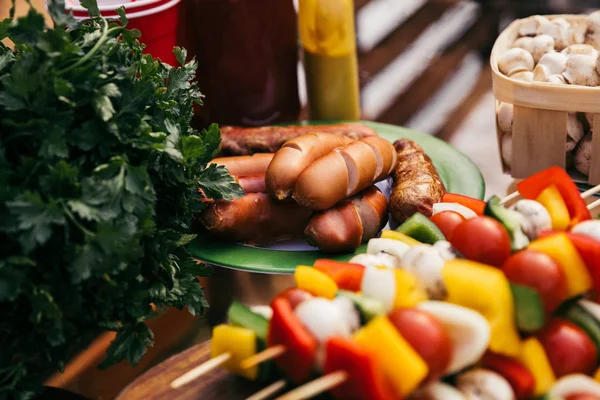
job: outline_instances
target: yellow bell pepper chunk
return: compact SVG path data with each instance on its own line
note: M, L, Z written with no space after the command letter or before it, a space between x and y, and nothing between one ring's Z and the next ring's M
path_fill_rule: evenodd
M598 368L595 373L593 377L596 381L600 382L600 368Z
M522 364L530 370L534 377L536 383L534 391L534 396L540 396L548 392L556 380L556 378L545 351L539 340L533 337L530 337L523 342L521 354L519 358Z
M224 353L228 353L232 356L223 364L224 368L243 377L252 380L256 379L259 371L257 366L251 368L243 369L239 366L240 362L249 357L257 353L257 340L256 333L250 329L246 328L223 324L216 326L213 330L213 335L211 341L211 357L214 358Z
M529 245L529 249L538 251L546 254L559 264L565 276L568 297L573 297L584 293L593 288L593 282L585 263L572 243L565 233L561 233L536 240Z
M472 309L483 315L490 324L491 334L489 349L494 352L514 357L520 355L520 338L514 323L515 319L513 300L509 284L503 272L496 268L468 260L458 259L447 261L442 271L442 277L448 293L447 301L459 305Z
M544 206L548 211L551 217L553 230L567 230L570 223L570 214L562 196L555 185L551 185L541 192L536 200Z
M393 308L409 307L413 307L420 302L428 300L426 292L420 285L416 277L404 270L400 269L395 269L393 270L396 283L396 289Z
M374 356L377 363L399 396L406 397L415 390L420 383L428 375L428 366L420 356L400 334L388 319L384 316L378 316L373 319L365 326L355 333L354 340Z
M413 246L422 244L422 243L415 239L409 236L402 233L391 230L383 230L381 234L381 238L385 238L390 239L397 240L410 246Z
M315 296L330 299L334 299L339 288L333 279L323 272L308 266L298 266L294 274L297 288L304 290Z

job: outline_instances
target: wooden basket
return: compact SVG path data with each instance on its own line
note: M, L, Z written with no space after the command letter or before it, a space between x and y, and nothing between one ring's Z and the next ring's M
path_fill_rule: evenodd
M600 184L600 87L590 87L571 85L561 85L539 82L528 82L511 79L500 72L498 66L498 57L511 48L518 35L518 29L521 20L517 20L508 26L500 35L495 42L490 59L493 79L493 91L498 105L500 101L514 105L512 132L512 160L510 169L503 161L503 169L516 178L524 178L552 166L566 167L567 116L569 112L578 112L595 113L590 127L594 132L592 146L592 157L588 184ZM572 23L581 23L587 15L555 15L546 17L550 19L561 17ZM501 153L502 134L497 123L498 147Z

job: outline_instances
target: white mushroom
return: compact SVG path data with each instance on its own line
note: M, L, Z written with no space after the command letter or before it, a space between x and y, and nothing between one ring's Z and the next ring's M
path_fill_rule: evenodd
M460 391L453 387L445 383L439 382L435 382L425 386L421 388L411 396L411 400L467 400L464 396Z
M541 25L548 22L548 20L545 16L535 15L522 20L519 26L519 36L535 36L537 33L540 26Z
M401 267L412 275L416 276L419 282L431 299L438 300L443 299L446 295L446 289L443 281L442 272L445 261L439 252L432 245L423 244L413 246L407 251L401 261Z
M334 336L349 337L352 333L352 328L350 323L338 305L332 301L324 298L319 298L315 297L304 301L295 308L294 312L307 330L321 343Z
M565 77L561 74L556 74L549 76L545 81L546 83L557 84L565 84L567 83Z
M531 71L522 71L511 75L510 78L516 80L528 82L532 82L533 80L533 72Z
M404 255L409 249L408 245L397 240L384 238L370 239L367 246L367 254L377 254L381 252L386 253L401 259Z
M552 227L552 220L550 215L546 208L540 203L534 200L527 199L523 199L514 204L510 209L520 213L522 217L521 226L525 234L530 240L534 240L538 237L539 233L545 230L550 230Z
M508 133L512 132L513 116L514 108L512 104L508 103L501 102L498 106L497 111L497 118L498 124L500 131L504 133Z
M508 133L503 135L501 142L501 151L502 159L506 165L510 168L512 164L512 134Z
M532 55L524 49L518 48L512 48L499 57L498 66L501 72L506 75L510 76L518 72L525 71L532 71L534 66L534 61Z
M417 304L417 308L430 313L443 325L450 338L452 346L452 353L451 360L444 374L446 375L455 373L477 362L485 352L490 340L491 330L489 323L481 314L470 309L464 307L441 301L425 301Z
M395 274L393 269L382 269L370 267L367 267L364 272L363 278L361 284L361 290L364 297L372 298L381 302L387 312L392 311L396 294L396 289Z
M502 376L490 370L480 368L472 370L458 376L456 386L465 396L466 400L515 400L515 394L509 382Z
M581 234L586 235L600 241L600 220L588 220L579 223L573 227L572 232Z
M592 154L592 133L590 130L579 143L576 148L574 157L575 165L576 170L585 175L588 176L590 171Z
M573 33L570 28L570 24L563 18L555 18L544 23L540 24L538 29L537 34L546 34L550 36L554 39L555 46L554 46L556 50L561 50L571 44L575 42L573 37Z
M590 377L583 374L570 374L559 379L550 389L549 394L552 398L556 397L561 398L565 398L570 395L579 394L588 394L600 396L600 383L599 383Z
M593 57L584 55L575 55L568 59L565 66L565 70L562 74L570 84L586 86L598 86L600 83L600 76L596 70L596 61Z
M581 141L585 133L584 130L583 125L579 119L578 120L577 113L568 113L567 124L567 142L566 151L570 151L574 149L577 144Z
M593 46L586 44L574 44L567 47L560 52L566 56L583 55L587 55L596 58L598 57L599 53Z
M561 74L565 69L566 62L569 56L558 52L551 52L553 53L548 53L541 57L533 72L535 81L539 81L544 82L552 75Z
M457 249L453 247L451 243L445 240L441 240L436 242L433 246L440 254L444 260L450 260L462 257L461 253Z
M588 26L587 33L585 37L585 43L590 45L597 49L600 49L600 11L596 11L592 13L587 17L587 22Z
M570 32L571 30L571 44L583 44L585 41L586 34L588 30L588 21L584 19L577 19L571 21Z
M272 316L273 312L271 307L267 305L257 305L255 306L251 306L249 307L253 312L262 316L268 320L270 320Z
M529 52L533 56L534 62L537 63L544 54L554 51L554 40L551 36L544 34L533 37L523 37L518 39L514 42L513 47L517 48L521 48Z
M400 260L396 257L392 255L382 252L376 254L368 254L364 253L354 256L349 262L362 265L366 267L375 267L398 268L400 265Z
M584 115L589 127L592 128L593 123L594 113L589 113L587 111Z

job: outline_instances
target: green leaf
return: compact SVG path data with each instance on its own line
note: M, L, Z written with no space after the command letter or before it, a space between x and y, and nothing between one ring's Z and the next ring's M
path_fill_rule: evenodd
M185 63L187 56L187 51L185 48L179 47L178 46L173 49L173 51L177 60L179 64L183 66Z
M80 0L80 4L88 11L89 15L93 17L97 17L100 16L100 12L96 0Z
M72 12L70 9L67 13L65 10L65 6L64 1L50 0L46 0L47 9L52 19L56 26L66 26L70 27L74 26L78 22L72 17Z
M22 43L30 45L34 45L37 41L40 34L43 32L45 24L44 16L36 11L35 9L31 8L26 16L21 17L17 19L18 23L10 27L10 32L9 37L16 43Z
M119 20L120 24L124 27L126 27L128 23L128 19L126 16L126 14L124 6L122 6L114 10L118 13L119 17Z
M99 366L99 368L104 369L123 360L128 360L132 365L136 365L142 358L146 351L146 346L153 346L153 334L144 323L140 323L134 326L126 326L118 332L116 338L112 341L107 353L107 356Z
M207 197L215 199L233 200L243 196L244 192L240 185L236 183L225 167L211 163L207 168L202 171L198 178L198 183L200 187L204 192Z
M116 112L111 101L109 97L105 95L95 95L92 102L97 115L104 121L109 121L113 117Z
M79 200L70 200L67 204L70 210L78 216L84 220L91 221L97 221L101 220L101 210L95 207L89 205Z
M101 88L99 92L108 97L113 97L117 98L121 96L121 93L118 87L115 83L108 83Z
M5 53L0 55L0 72L2 72L4 68L6 68L12 62L16 59L15 58L12 52L9 51ZM0 24L0 30L2 27L0 22Z
M212 123L209 128L202 131L201 136L203 139L207 150L206 151L208 158L213 159L219 150L221 139L220 130L217 124Z

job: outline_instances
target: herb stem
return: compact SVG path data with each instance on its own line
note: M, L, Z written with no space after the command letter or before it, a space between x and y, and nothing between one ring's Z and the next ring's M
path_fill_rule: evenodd
M68 206L62 202L61 202L63 209L65 213L74 224L86 235L91 236L95 236L95 234L83 226L71 212L68 208Z

